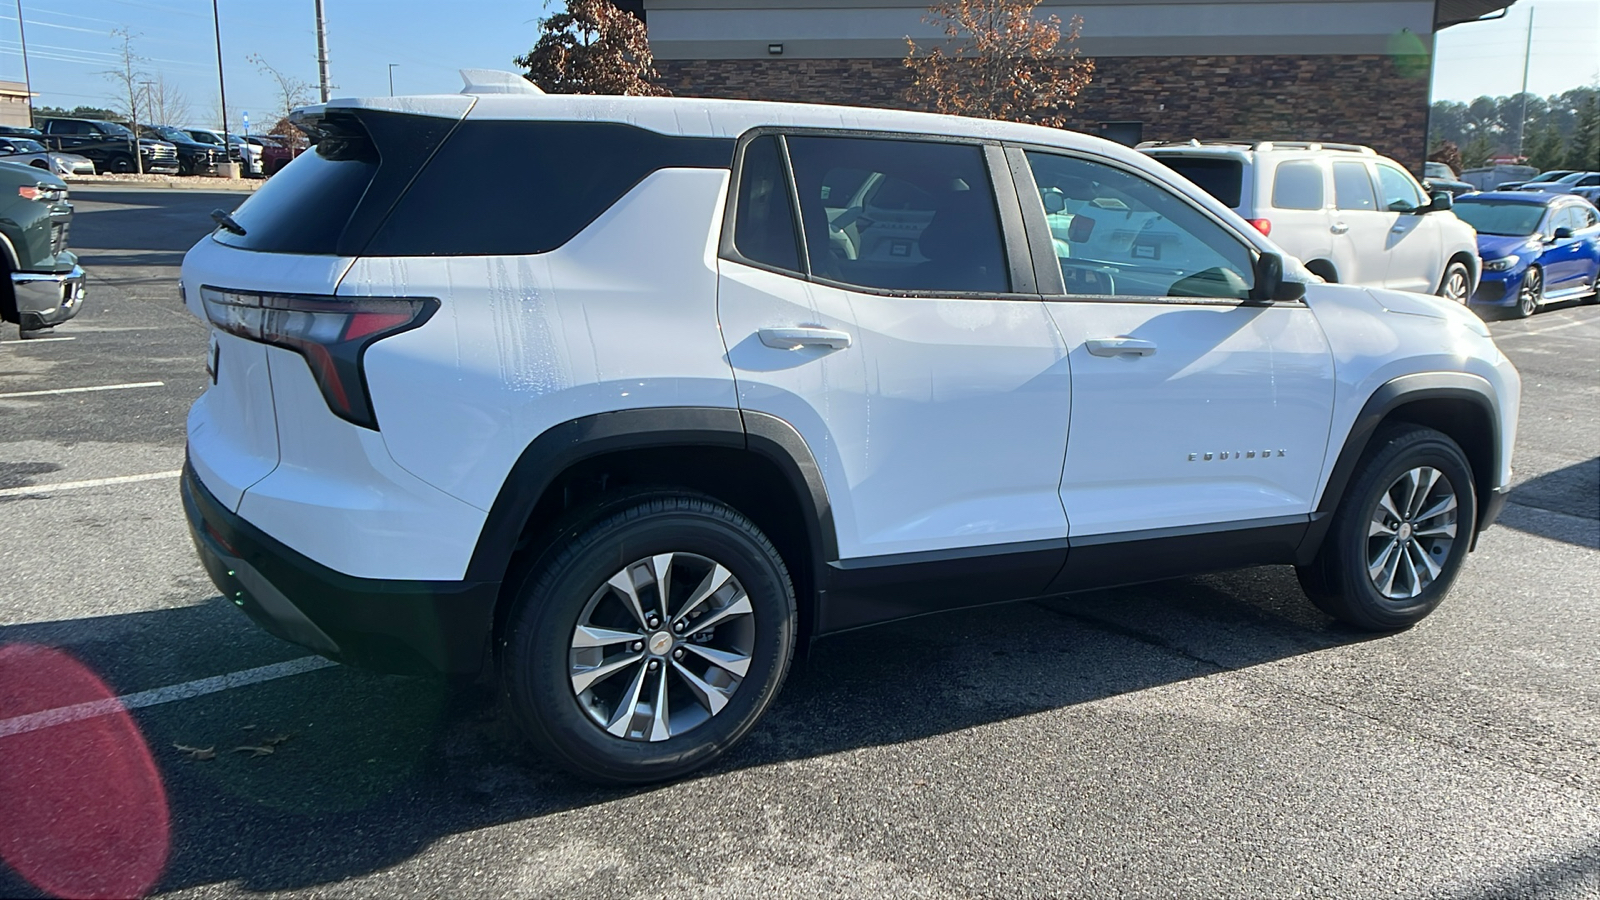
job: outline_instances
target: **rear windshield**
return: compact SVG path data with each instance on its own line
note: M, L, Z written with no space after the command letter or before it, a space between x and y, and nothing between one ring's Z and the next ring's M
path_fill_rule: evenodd
M1239 160L1214 158L1160 155L1158 159L1230 208L1238 208L1241 202L1243 166Z
M221 243L257 251L314 255L383 256L514 255L546 252L564 244L653 171L668 167L729 168L734 140L669 136L621 123L542 121L467 121L375 111L341 112L319 123L315 146L274 176L233 214L244 235L220 229L213 236ZM496 171L508 158L517 161L514 173Z
M341 235L379 167L376 157L327 158L317 147L302 154L262 186L233 213L234 220L245 230L244 236L219 228L214 239L225 244L255 251L315 255L336 255Z

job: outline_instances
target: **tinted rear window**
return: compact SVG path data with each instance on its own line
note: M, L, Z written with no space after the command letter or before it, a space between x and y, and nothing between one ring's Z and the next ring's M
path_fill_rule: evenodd
M264 184L232 214L246 232L245 236L218 229L214 239L225 244L255 251L315 255L336 255L339 239L379 168L376 156L328 159L317 147L307 151Z
M625 124L588 122L492 121L464 122L427 165L364 251L369 256L511 255L548 252L564 244L655 170L671 167L730 168L734 140L669 136Z
M1156 158L1198 186L1230 208L1238 208L1241 202L1243 167L1241 161L1226 159L1161 155Z

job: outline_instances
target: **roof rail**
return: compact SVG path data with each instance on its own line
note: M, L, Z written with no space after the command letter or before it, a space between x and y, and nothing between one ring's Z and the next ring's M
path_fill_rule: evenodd
M1186 141L1148 141L1137 143L1136 149L1184 146L1196 148L1205 147L1241 147L1256 151L1266 152L1278 149L1289 149L1314 151L1329 150L1358 153L1366 155L1378 155L1371 147L1355 144L1332 142L1294 141L1201 140L1192 138Z
M1367 146L1347 143L1311 141L1263 141L1257 143L1253 149L1264 151L1270 151L1276 149L1301 149L1314 151L1325 150L1360 153L1366 155L1377 155L1373 149Z

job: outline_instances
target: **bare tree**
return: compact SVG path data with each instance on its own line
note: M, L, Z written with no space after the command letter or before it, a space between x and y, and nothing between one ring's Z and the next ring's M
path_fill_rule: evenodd
M177 85L166 82L164 74L158 72L153 80L144 82L144 105L145 119L154 124L178 125L187 123L191 114L191 107L186 95Z
M117 89L112 105L120 114L126 117L135 136L132 152L137 173L143 174L142 157L137 144L141 106L144 90L142 84L148 77L140 68L145 61L134 49L134 34L125 26L112 31L111 36L118 39L120 46L116 47L117 59L116 68L103 71L102 75L115 84Z
M264 120L280 120L288 117L292 109L312 103L314 84L286 73L270 64L257 53L248 57L249 61L255 64L262 74L267 75L274 85L279 102L278 109Z
M908 37L905 65L915 77L907 93L908 102L937 112L1034 123L1059 127L1066 123L1066 114L1093 76L1094 61L1080 58L1075 44L1081 34L1082 18L1074 16L1064 31L1059 16L1036 17L1040 0L955 0L930 5L925 21L942 30L947 40L924 50Z
M654 82L656 75L644 23L607 0L567 0L565 10L540 23L541 36L528 54L514 58L513 63L528 70L525 77L550 93L634 95L664 95L669 92Z

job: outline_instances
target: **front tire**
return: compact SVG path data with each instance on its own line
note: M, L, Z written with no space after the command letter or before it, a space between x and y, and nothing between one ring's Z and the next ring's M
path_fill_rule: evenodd
M1470 465L1460 447L1446 434L1417 425L1398 425L1380 430L1368 447L1350 488L1341 500L1318 555L1310 565L1297 569L1302 586L1313 603L1328 614L1359 629L1382 632L1407 628L1422 620L1441 603L1457 576L1468 549L1477 518L1476 500Z
M1466 305L1469 300L1471 281L1470 271L1465 264L1459 261L1452 261L1446 268L1437 295L1462 305Z
M1543 302L1543 293L1542 270L1537 266L1530 266L1524 275L1518 294L1517 303L1514 309L1515 318L1527 318L1535 313Z
M521 584L504 635L500 671L501 694L509 712L537 750L553 762L587 780L610 784L640 784L677 778L714 761L747 734L775 697L792 660L797 618L793 588L783 560L769 540L742 514L705 496L671 493L644 497L604 512L589 525L569 530L566 545L552 549Z

